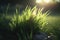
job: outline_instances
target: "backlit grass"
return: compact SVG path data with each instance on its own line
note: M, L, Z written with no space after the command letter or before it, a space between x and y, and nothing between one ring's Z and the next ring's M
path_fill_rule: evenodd
M44 13L42 13L42 9L38 9L35 6L34 8L26 7L26 9L20 14L19 10L17 8L16 11L12 15L8 15L7 11L6 14L3 14L0 16L0 31L1 32L0 35L2 35L3 37L2 40L9 40L9 37L11 40L15 39L14 40L32 40L33 39L33 35L38 32L44 32L47 33L47 35L50 35L51 36L51 34L53 35L53 40L60 40L60 16L51 16L49 15L48 11ZM7 36L7 35L10 35L10 36ZM12 37L14 36L15 38ZM7 38L8 37L8 39ZM49 15L49 16L48 15ZM6 35L6 36L5 35ZM5 39L4 38L5 38Z
M47 18L48 12L44 13L42 13L42 9L38 9L38 11L36 7L35 7L31 9L30 7L26 7L26 9L21 13L23 14L19 14L18 10L16 8L16 13L15 11L14 15L10 16L12 15L5 14L7 15L4 14L4 15L0 17L0 28L5 29L3 30L7 29L5 30L12 32L16 34L15 37L17 34L17 37L16 38L20 40L32 40L33 39L33 35L38 32L42 32L43 30L42 31L43 27L47 24L46 16Z

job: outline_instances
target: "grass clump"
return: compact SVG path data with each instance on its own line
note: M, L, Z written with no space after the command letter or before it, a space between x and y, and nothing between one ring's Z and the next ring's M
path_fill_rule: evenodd
M3 21L5 21L2 25L4 24L4 27L7 27L7 28L9 27L10 28L10 31L14 32L17 36L19 40L32 40L34 34L38 32L45 31L43 30L44 29L44 27L47 24L47 21L46 18L48 14L47 14L48 12L45 13L42 13L42 9L38 9L35 7L33 8L28 7L22 13L21 16L16 8L16 11L14 15L10 16L6 15L2 20L0 20L0 23L2 23ZM10 20L7 22L7 20ZM5 24L8 24L8 25L5 25ZM0 25L2 27L1 24ZM4 18L6 18L4 19ZM6 21L5 20L6 19ZM7 23L6 22L7 22ZM5 24L4 23L5 23Z
M39 32L44 29L43 28L47 23L47 22L46 18L48 14L47 15L47 11L46 13L42 13L42 9L38 9L38 11L36 7L35 7L31 9L32 8L27 7L22 13L20 16L18 12L16 12L16 13L12 19L12 23L14 23L10 25L16 24L15 25L14 27L16 27L15 30L17 30L18 33L21 38L19 39L22 40L32 40L32 38L33 34L34 34L39 31ZM16 16L16 14L17 14L17 15ZM12 27L13 27L13 26L12 25Z

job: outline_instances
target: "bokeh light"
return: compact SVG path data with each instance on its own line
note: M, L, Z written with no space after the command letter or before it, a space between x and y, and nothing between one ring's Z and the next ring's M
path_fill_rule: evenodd
M42 3L42 0L36 0L36 3Z
M42 4L47 3L52 3L54 1L52 0L36 0L36 3L44 3Z
M53 1L51 0L44 0L45 3L51 3Z

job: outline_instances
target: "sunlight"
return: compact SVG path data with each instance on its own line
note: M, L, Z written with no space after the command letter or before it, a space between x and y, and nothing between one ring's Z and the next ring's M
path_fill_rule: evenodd
M36 0L36 3L49 3L53 2L53 0Z
M53 1L51 0L44 0L45 3L49 3Z
M37 16L36 15L37 10L35 9L32 13L33 16Z
M42 3L42 0L36 0L36 3Z

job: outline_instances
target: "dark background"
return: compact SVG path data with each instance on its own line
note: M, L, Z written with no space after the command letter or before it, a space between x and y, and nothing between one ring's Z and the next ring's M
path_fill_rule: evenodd
M35 0L0 0L0 6L3 5L3 6L6 5L6 7L9 3L10 4L14 6L18 4L23 6L22 7L21 10L25 8L27 5L31 7L34 7L36 4ZM52 12L52 13L56 14L60 14L60 3L56 3L57 4L52 6L54 7L51 6L47 7L45 7L45 10L51 10ZM41 7L41 6L42 5L38 6ZM0 11L1 13L1 8Z

